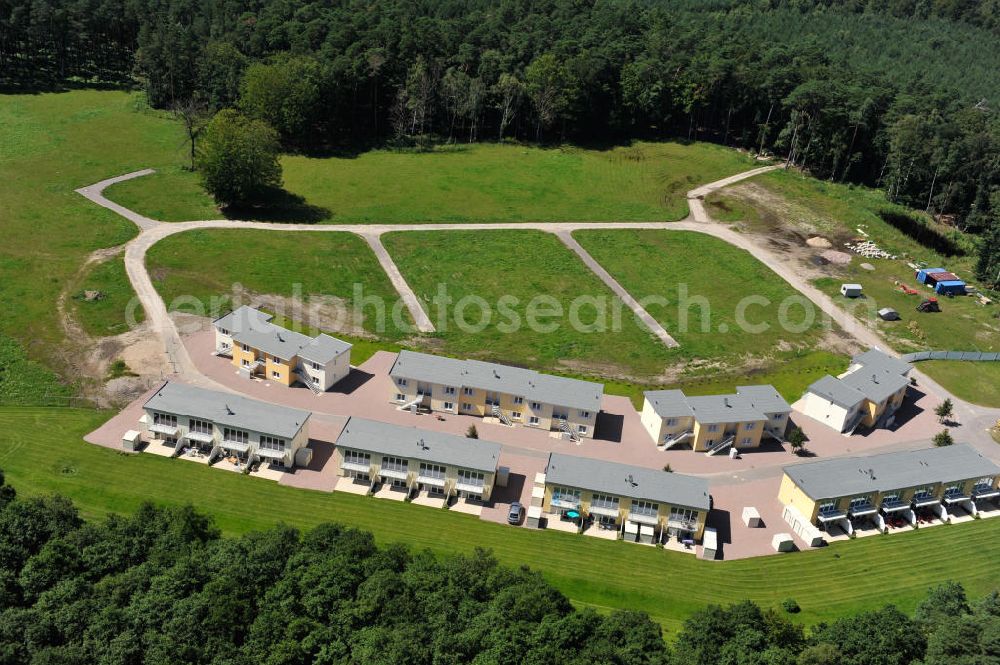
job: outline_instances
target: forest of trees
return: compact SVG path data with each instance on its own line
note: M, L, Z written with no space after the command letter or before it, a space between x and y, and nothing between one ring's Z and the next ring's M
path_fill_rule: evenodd
M314 664L457 665L465 663L527 665L988 665L1000 664L1000 597L995 593L973 602L952 582L931 590L911 617L890 605L803 630L786 616L799 608L790 599L777 611L745 602L728 607L709 606L690 617L679 634L664 641L660 628L644 614L623 610L604 615L575 608L532 570L501 567L487 552L444 558L395 546L377 547L370 533L326 524L304 534L283 526L234 538L222 538L210 519L191 508L165 508L143 505L134 515L84 522L70 501L59 497L20 499L0 474L0 665L299 665Z
M698 139L778 153L818 177L885 187L891 200L939 214L968 232L982 234L1000 221L1000 5L994 0L630 0L615 2L559 0L1 0L0 5L0 88L36 88L71 78L139 83L154 107L215 110L230 107L274 127L286 151L323 152L384 144L514 139L604 144L636 138Z

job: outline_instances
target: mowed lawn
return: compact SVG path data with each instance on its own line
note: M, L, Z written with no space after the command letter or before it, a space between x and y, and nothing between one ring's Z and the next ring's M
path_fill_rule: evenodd
M55 303L61 290L71 282L90 252L126 242L137 233L132 223L84 199L73 190L108 177L146 167L171 168L183 160L183 129L161 113L137 110L137 98L121 91L75 91L71 92L0 96L0 228L4 231L0 257L0 333L20 341L32 358L61 369L63 333Z
M823 334L819 309L809 305L808 310L803 306L804 300L792 287L747 252L705 234L660 230L575 231L574 237L634 298L647 304L646 309L680 344L679 354L691 358L721 359L747 356L766 357L779 348L812 349Z
M822 550L737 561L706 562L687 555L631 544L562 533L517 529L446 511L371 498L296 489L187 462L148 455L131 456L82 442L79 437L99 425L106 414L89 411L36 408L1 408L0 413L0 466L22 497L53 493L71 497L87 518L134 511L143 501L174 505L190 503L211 515L226 534L238 534L283 522L305 530L329 520L368 530L382 543L397 542L443 554L467 553L484 546L506 565L530 565L579 605L600 609L625 608L645 611L667 628L669 637L691 613L709 603L729 603L748 598L775 609L785 598L794 598L803 609L793 620L809 624L892 603L910 611L930 587L950 578L962 583L971 597L981 596L1000 585L993 545L1000 536L1000 518L838 543Z
M542 370L578 371L607 378L657 376L676 353L665 348L582 262L551 233L528 231L494 231L398 232L382 236L385 245L432 320L446 352L459 357L473 357L526 366ZM441 288L452 301L442 309L436 303ZM620 324L615 321L615 310L621 311ZM559 312L554 316L541 316L548 311ZM530 323L532 310L535 314L535 326Z
M956 396L969 402L995 408L1000 408L1000 362L927 361L918 363L916 367L946 388Z
M352 322L356 293L385 303L384 327L379 324L379 309L374 305L364 307L363 329L391 340L403 334L393 321L392 308L397 299L396 292L365 241L350 233L279 232L238 229L199 229L169 236L151 247L147 255L147 265L155 286L171 309L211 316L229 310L237 297L245 304L255 295L272 295L284 298L299 297L304 304L322 303L324 297L343 306L344 318L339 321L326 321L322 327L335 331ZM413 323L403 308L400 319L406 327ZM336 305L325 310L335 315Z
M693 187L752 168L755 164L735 151L709 144L651 143L646 142L600 150L571 147L543 148L501 144L442 146L430 151L373 150L351 158L283 156L284 186L330 222L393 223L492 221L600 221L679 220L688 214L685 193ZM209 196L201 192L196 175L176 168L158 174L115 185L105 192L111 199L154 218L178 222L219 216Z

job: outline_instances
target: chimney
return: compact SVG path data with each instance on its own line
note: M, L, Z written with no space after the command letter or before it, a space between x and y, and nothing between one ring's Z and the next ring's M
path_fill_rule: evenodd
M728 397L725 397L724 399L724 403L727 408L731 408L731 405Z
M225 406L226 411L228 415L235 415L234 413L227 403Z

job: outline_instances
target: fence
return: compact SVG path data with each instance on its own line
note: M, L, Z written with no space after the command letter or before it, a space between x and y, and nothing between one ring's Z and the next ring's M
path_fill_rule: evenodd
M990 352L966 351L923 351L902 355L901 359L907 362L916 362L930 360L976 361L996 361L1000 360L1000 353Z

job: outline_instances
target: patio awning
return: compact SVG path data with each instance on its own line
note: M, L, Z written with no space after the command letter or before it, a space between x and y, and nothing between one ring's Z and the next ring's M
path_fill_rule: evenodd
M855 508L850 509L850 517L858 517L870 515L877 513L877 508L871 504L866 506L862 506Z
M949 504L957 503L965 501L971 498L967 495L963 494L954 494L950 495L946 495L944 498L944 501Z
M914 506L919 508L934 505L940 503L940 499L936 497L932 496L924 496L926 497L914 498Z
M977 499L993 498L994 497L1000 496L1000 489L991 490L980 492L974 492L974 498Z
M178 426L172 426L160 423L155 423L149 426L149 431L170 436L175 436L178 431Z
M591 505L589 511L591 514L595 515L611 517L618 517L619 513L619 508L611 508Z
M366 473L370 472L370 464L351 462L345 462L347 461L341 463L341 468L345 470Z
M417 475L417 482L421 484L429 485L437 487L445 487L445 479L437 477L429 476Z
M227 450L239 452L247 452L250 446L249 442L243 442L228 440L223 440L220 445L223 448Z
M469 492L478 494L482 494L484 490L484 485L476 485L464 483L458 482L460 483L456 483L456 490L465 492Z
M259 457L269 459L283 459L285 455L285 451L277 450L260 448L255 452Z
M889 513L893 512L897 512L910 509L910 505L899 501L894 502L883 502L881 508L885 512Z
M407 480L408 472L404 470L383 469L384 468L379 470L379 475L384 478L391 478L403 480Z
M189 431L185 436L185 438L191 441L202 443L212 443L214 440L214 434L194 431Z
M820 521L825 523L827 522L836 521L847 517L846 511L829 511L827 512L818 514L817 517Z

